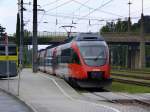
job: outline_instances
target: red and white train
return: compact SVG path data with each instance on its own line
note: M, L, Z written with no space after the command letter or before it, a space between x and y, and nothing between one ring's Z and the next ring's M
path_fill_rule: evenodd
M39 61L39 70L44 72L58 76L65 79L69 81L72 81L81 87L100 87L102 88L106 86L111 84L112 80L110 76L109 52L108 46L107 45L103 38L97 34L93 33L79 33L78 35L72 38L70 38L64 43L57 46L50 46L45 49L40 50L39 53L38 57Z

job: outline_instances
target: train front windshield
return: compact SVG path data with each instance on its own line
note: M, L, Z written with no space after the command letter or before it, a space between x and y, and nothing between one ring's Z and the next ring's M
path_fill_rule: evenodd
M101 66L105 64L106 62L106 47L105 46L97 45L91 45L89 46L85 45L83 46L79 46L80 51L83 58L86 64L90 66Z

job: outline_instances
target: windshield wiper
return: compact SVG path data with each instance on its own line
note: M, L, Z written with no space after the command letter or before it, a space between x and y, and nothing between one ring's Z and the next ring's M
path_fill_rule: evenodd
M101 55L101 51L96 57L94 60L97 61Z

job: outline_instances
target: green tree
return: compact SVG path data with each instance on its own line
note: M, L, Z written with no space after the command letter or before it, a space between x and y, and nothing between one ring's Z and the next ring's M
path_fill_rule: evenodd
M29 38L30 37L32 33L26 29L24 31L24 38Z
M131 27L131 31L134 32L140 32L140 24L138 23L134 23Z
M107 22L105 26L102 27L100 31L101 33L108 32L127 32L128 30L128 20L122 21L119 19L118 20L116 23L111 22ZM150 27L150 16L145 16L143 17L144 21L144 33L150 33L150 29L149 31ZM140 18L138 21L139 22L132 24L130 21L131 28L131 32L140 32L141 20Z
M121 21L119 18L117 22L118 23L111 22L107 22L105 26L102 27L101 32L101 33L106 32L127 32L128 30L128 21Z
M115 26L114 22L107 22L105 27L104 25L101 30L102 34L104 32L114 32L115 28Z
M0 37L3 37L5 32L5 28L0 25Z

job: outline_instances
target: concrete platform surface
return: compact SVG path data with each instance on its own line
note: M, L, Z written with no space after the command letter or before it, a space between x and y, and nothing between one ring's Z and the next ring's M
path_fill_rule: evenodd
M31 106L32 110L33 108L35 112L100 112L98 111L105 112L119 112L118 110L112 107L106 105L93 103L91 102L85 101L81 99L79 99L79 96L77 92L73 89L67 85L65 81L56 77L50 76L48 76L42 73L35 73L37 74L32 73L31 69L24 69L21 74L21 84L20 95L20 99L24 100L27 104ZM15 95L17 92L17 78L16 80L15 78L10 80L10 91L14 93ZM0 83L0 87L4 89L7 89L7 80L1 80Z
M62 79L39 72L35 74L33 73L32 73L31 69L24 69L21 74L21 83L20 94L19 98L26 102L35 112L128 112L150 112L147 109L135 106L129 105L125 106L123 105L113 104L106 102L100 101L100 98L97 102L96 99L99 97L95 97L92 95L88 94L88 97L91 97L95 99L91 101L85 98L82 94L78 93L63 80ZM15 95L17 92L17 78L12 78L10 81L10 91ZM0 83L0 88L7 90L7 86L8 82L7 80L1 80Z
M31 109L29 108L18 100L18 99L15 98L10 95L6 94L6 93L0 90L0 112L31 112Z

